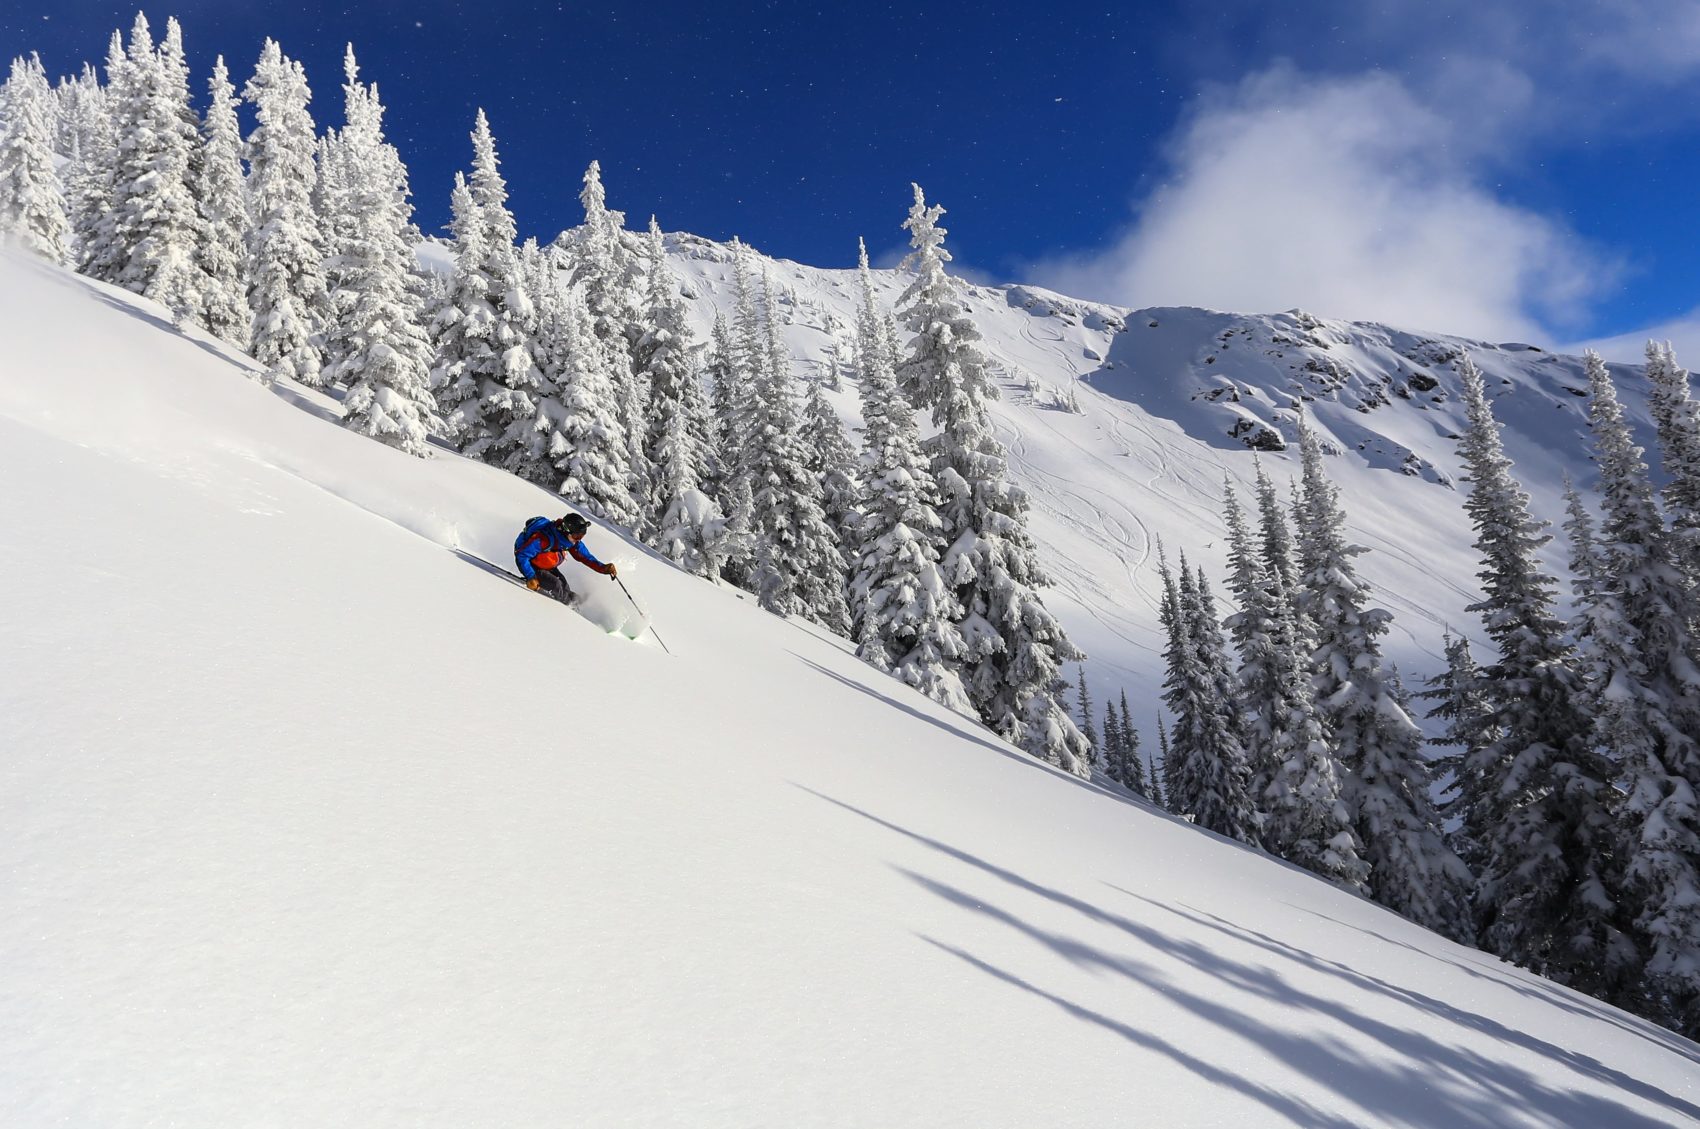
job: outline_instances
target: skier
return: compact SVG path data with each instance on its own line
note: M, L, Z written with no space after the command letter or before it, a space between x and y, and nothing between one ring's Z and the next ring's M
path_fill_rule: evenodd
M578 598L558 568L568 554L584 565L613 579L618 578L615 564L598 561L583 544L581 540L591 525L582 515L570 513L554 521L543 517L536 517L527 522L515 544L516 565L529 590L539 591L570 606Z

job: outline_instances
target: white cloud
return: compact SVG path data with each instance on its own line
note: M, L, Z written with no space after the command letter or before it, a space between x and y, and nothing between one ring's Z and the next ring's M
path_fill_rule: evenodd
M1103 253L1037 263L1025 274L1065 293L1134 305L1187 304L1253 312L1302 307L1318 313L1502 340L1548 338L1551 327L1578 326L1587 303L1614 274L1609 263L1556 221L1498 199L1482 174L1503 155L1494 147L1500 126L1530 94L1514 72L1498 72L1493 83L1479 86L1474 128L1459 116L1458 107L1420 100L1404 80L1386 73L1315 79L1279 67L1207 97L1179 131L1169 154L1170 174L1137 205L1135 223Z
M1563 352L1578 353L1587 348L1594 349L1609 361L1640 364L1644 359L1645 346L1649 340L1670 341L1675 348L1679 362L1692 369L1700 369L1700 308L1684 315L1631 332L1614 336L1581 341L1561 346Z

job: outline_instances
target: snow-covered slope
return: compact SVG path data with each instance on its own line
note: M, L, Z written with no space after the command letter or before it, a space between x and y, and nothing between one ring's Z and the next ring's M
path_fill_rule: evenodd
M1075 300L1030 286L963 287L998 376L1003 399L992 411L1015 477L1033 496L1033 525L1056 586L1045 597L1089 656L1087 671L1099 699L1125 688L1135 701L1151 701L1162 678L1157 614L1157 542L1218 570L1227 556L1221 511L1224 477L1249 505L1256 457L1280 484L1297 475L1295 406L1302 402L1329 448L1355 538L1373 551L1358 561L1379 602L1396 614L1389 655L1414 679L1439 672L1444 629L1479 638L1478 619L1463 610L1473 599L1477 562L1462 505L1462 472L1453 441L1465 424L1453 361L1466 348L1486 375L1517 469L1543 517L1561 519L1564 471L1586 487L1594 477L1586 453L1582 361L1529 346L1412 334L1373 324L1325 321L1304 313L1238 315L1188 308L1131 310ZM856 273L765 259L789 320L787 339L805 371L824 366L834 332L847 335L858 299ZM715 310L731 311L731 249L692 235L669 236L670 260L686 281L704 340ZM1631 414L1643 419L1640 368L1613 365ZM895 271L876 271L880 300L894 306L908 278ZM855 388L849 382L833 400L852 426L860 419ZM1153 736L1156 716L1150 708L1135 720ZM1058 406L1072 387L1080 415ZM1564 560L1560 542L1552 547L1555 568Z
M521 519L559 507L543 492L449 454L421 463L339 429L315 396L248 380L242 361L163 322L157 309L78 277L0 258L0 1065L0 1124L8 1126L1333 1126L1667 1126L1700 1123L1700 1047L1434 936L1305 874L1031 761L852 659L839 643L682 574L598 529L591 544L617 561L675 653L627 642L488 574L476 559L502 563ZM1218 451L1135 409L1098 401L1085 418L1013 409L1004 416L1024 452L1086 451L1043 503L1046 535L1102 555L1203 514ZM1140 556L1118 575L1064 574L1077 612L1133 604L1103 630L1139 623ZM1065 506L1109 506L1126 527L1073 533ZM1443 488L1386 474L1392 484L1442 497Z

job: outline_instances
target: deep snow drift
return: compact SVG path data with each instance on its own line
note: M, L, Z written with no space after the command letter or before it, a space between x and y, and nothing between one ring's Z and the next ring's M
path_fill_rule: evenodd
M447 453L421 463L339 429L319 396L252 381L243 362L132 297L41 265L0 257L0 970L0 1125L1311 1126L1665 1126L1700 1123L1700 1049L1637 1019L1442 940L1296 870L1035 763L854 660L840 643L679 572L599 528L590 544L620 567L676 653L626 641L487 573L473 558L504 563L519 521L560 507L546 493ZM1123 431L1129 469L1172 456ZM1056 415L1042 433L1090 437L1093 419ZM1187 468L1171 462L1165 490L1185 499ZM1141 575L1127 570L1104 583L1123 592Z

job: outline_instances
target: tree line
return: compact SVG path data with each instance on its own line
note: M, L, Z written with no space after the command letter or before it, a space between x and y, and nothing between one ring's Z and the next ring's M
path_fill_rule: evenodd
M1578 489L1566 482L1573 615L1567 623L1556 610L1559 583L1538 556L1551 537L1513 473L1481 372L1467 354L1456 362L1469 424L1460 439L1483 598L1471 606L1495 652L1479 666L1464 636L1447 636L1446 667L1413 696L1382 657L1379 641L1392 621L1356 570L1338 490L1324 472L1321 440L1299 415L1300 476L1287 503L1259 465L1253 522L1226 485L1225 513L1230 551L1226 586L1238 610L1221 619L1205 573L1184 558L1162 564L1166 672L1158 758L1147 775L1125 709L1106 711L1103 749L1111 777L1211 831L1263 848L1432 929L1695 1037L1700 1034L1700 532L1700 408L1669 344L1650 343L1645 370L1664 484L1657 489L1623 412L1609 367L1595 352L1586 354L1592 458L1599 471L1597 517ZM1442 730L1439 757L1426 756L1412 697L1423 699ZM1079 707L1090 718L1090 700L1081 677Z
M144 296L255 358L267 373L341 396L344 426L420 458L441 444L542 486L596 517L627 528L688 571L751 591L769 612L806 618L857 643L857 655L1049 763L1089 776L1093 752L1070 716L1061 665L1082 657L1038 596L1045 580L1026 526L1027 496L1011 481L985 405L998 395L959 286L946 272L945 228L917 185L908 220L913 278L894 315L879 310L864 249L853 355L828 376L853 368L866 422L858 448L825 398L823 381L802 378L782 337L783 312L753 253L734 241L732 317L717 319L709 342L694 342L658 224L639 237L608 204L597 162L583 176L584 222L545 245L519 238L489 121L481 110L474 121L470 170L457 174L451 197L452 271L422 270L406 165L385 136L378 88L363 81L351 46L344 59L343 125L318 132L305 69L269 39L239 96L221 56L208 80L205 113L196 110L177 20L158 43L140 13L127 38L114 31L104 67L50 84L39 58L16 59L0 96L0 233L39 255ZM922 440L916 413L928 412L938 434ZM239 104L250 106L255 128L242 136Z

